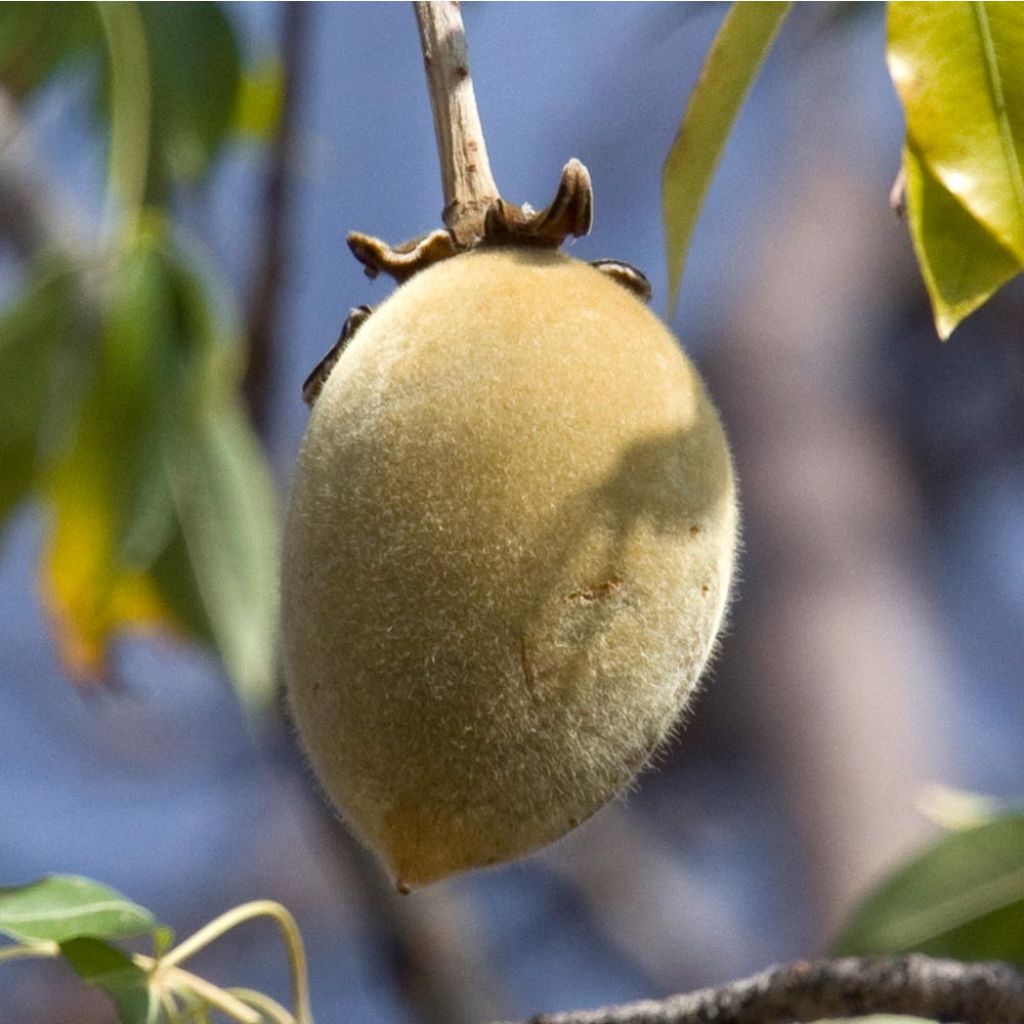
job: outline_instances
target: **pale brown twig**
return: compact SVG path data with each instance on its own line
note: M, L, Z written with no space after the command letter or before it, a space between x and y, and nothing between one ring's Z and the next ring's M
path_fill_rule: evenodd
M414 3L433 114L445 202L443 220L460 246L468 246L482 236L486 210L500 196L491 171L469 70L466 42L459 3L454 0L433 0Z

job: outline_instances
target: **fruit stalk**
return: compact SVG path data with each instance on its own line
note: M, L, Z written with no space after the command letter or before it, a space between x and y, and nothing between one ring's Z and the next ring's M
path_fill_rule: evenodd
M414 2L435 127L445 205L442 219L460 246L469 246L483 236L485 211L500 196L491 171L469 69L466 39L458 0Z

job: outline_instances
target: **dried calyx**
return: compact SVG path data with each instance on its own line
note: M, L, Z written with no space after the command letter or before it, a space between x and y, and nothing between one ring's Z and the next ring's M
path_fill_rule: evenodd
M593 193L589 171L574 157L564 167L555 197L547 207L537 212L527 204L517 206L497 197L481 210L479 203L473 209L450 202L445 212L446 227L394 246L376 237L359 232L350 232L347 241L352 254L363 264L368 277L374 278L383 272L401 285L417 273L439 262L475 249L502 247L520 247L528 249L557 250L570 238L589 234L593 218ZM311 407L343 350L372 312L371 306L361 305L351 310L334 345L306 379L302 390L303 400ZM600 259L590 264L647 302L651 295L651 284L640 270L625 262L612 259Z
M591 231L593 206L591 180L588 171L580 161L573 159L566 164L554 200L538 213L528 206L519 207L496 197L481 216L472 218L478 225L464 217L459 224L461 231L448 227L394 247L377 238L357 232L349 233L348 244L353 253L364 265L368 276L374 277L383 272L402 283L417 272L439 261L474 248L490 246L516 246L557 249L570 237L581 237Z

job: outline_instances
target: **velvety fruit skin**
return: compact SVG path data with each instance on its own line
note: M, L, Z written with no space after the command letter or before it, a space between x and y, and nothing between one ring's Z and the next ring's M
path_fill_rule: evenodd
M283 564L283 652L294 718L319 781L353 829L383 857L401 886L424 884L460 870L506 861L560 837L626 787L677 721L711 652L725 609L733 565L737 520L733 472L723 429L700 379L668 330L629 291L590 266L553 253L493 249L460 256L423 271L395 292L360 329L331 374L311 414L297 469L287 522Z

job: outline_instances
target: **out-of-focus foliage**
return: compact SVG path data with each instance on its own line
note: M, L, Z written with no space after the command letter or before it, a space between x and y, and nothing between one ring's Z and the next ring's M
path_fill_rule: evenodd
M1024 61L1024 3L951 2L947 3L892 2L888 14L888 64L907 118L904 164L908 218L915 249L929 293L938 333L945 340L959 323L1024 266Z
M248 135L268 135L276 123L281 75L262 70L249 77L260 84L244 103L238 44L222 11L215 3L138 4L133 52L123 53L108 30L124 12L84 2L62 5L17 3L0 6L0 85L23 100L58 72L92 68L82 81L95 92L99 131L148 170L141 193L117 196L126 219L99 251L61 255L57 239L28 266L23 290L0 317L0 353L6 370L0 383L0 523L30 495L45 502L51 523L41 577L65 664L74 675L103 678L111 639L123 627L164 629L215 645L239 693L252 704L265 703L273 689L273 638L275 634L276 500L265 460L239 396L245 344L230 300L165 212L176 182L199 183L244 113ZM150 83L149 103L132 109L134 70ZM123 164L113 170L111 193L132 173Z
M690 97L678 132L664 164L662 176L662 210L665 229L669 292L669 319L674 314L687 251L693 229L734 121L790 8L790 3L747 2L734 4L726 16L706 58L698 81Z
M238 102L235 114L235 130L239 135L259 141L269 141L277 132L282 115L283 79L284 72L280 60L269 58L261 61L244 71L240 82Z
M893 953L911 951L966 960L1002 960L1024 966L1024 816L1014 815L998 818L986 824L947 836L881 883L856 912L833 951L839 954Z
M229 22L215 2L138 4L138 11L143 25L152 95L150 199L164 198L171 182L194 181L202 175L235 125L242 78L238 46ZM48 81L54 73L83 67L93 72L89 79L95 92L96 108L101 124L109 122L111 66L97 4L75 2L64 4L16 2L0 5L0 83L15 97L23 98Z
M45 558L45 591L59 624L63 657L74 672L88 676L102 675L109 636L123 626L159 626L214 641L243 696L265 700L272 682L276 553L275 498L268 471L238 398L241 348L237 330L215 314L202 280L189 268L191 260L174 246L163 221L154 221L100 273L93 272L92 315L80 317L74 305L56 333L92 358L73 383L89 382L77 400L77 418L39 476L41 494L50 504L55 519ZM80 356L65 349L51 365ZM92 325L91 336L75 334L83 323ZM39 339L26 334L23 339L30 349Z
M48 80L52 75L77 60L96 62L97 47L102 46L102 30L96 4L75 0L62 4L36 3L29 0L13 0L0 6L0 83L15 98L22 99Z
M30 493L47 448L53 447L68 417L65 403L74 402L70 393L75 375L66 373L64 359L73 360L77 351L76 336L88 335L88 319L79 300L73 267L61 258L48 258L39 261L18 299L0 315L0 363L4 368L0 381L0 523ZM74 328L70 335L63 334L70 326Z

